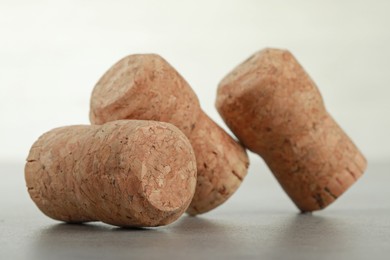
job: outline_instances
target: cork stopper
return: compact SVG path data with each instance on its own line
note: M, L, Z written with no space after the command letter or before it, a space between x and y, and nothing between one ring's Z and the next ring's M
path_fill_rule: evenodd
M195 190L196 180L196 165L194 153L188 139L175 127L167 123L131 120L109 122L103 125L81 126L72 126L53 129L43 135L35 142L30 151L25 168L25 177L30 196L43 213L54 219L67 222L77 222L100 221L117 226L146 227L164 225L168 224L180 217L190 204Z
M188 137L195 152L198 172L198 179L194 198L188 210L189 214L194 215L207 212L217 207L226 201L238 188L246 175L249 162L245 149L232 138L202 111L197 97L192 89L184 79L168 62L158 55L154 54L138 54L125 57L113 65L99 80L93 90L91 99L90 116L91 123L97 124L120 119L130 119L153 120L171 123L176 126Z
M311 211L323 209L344 193L363 173L366 167L366 160L359 150L329 114L326 110L320 92L313 81L290 52L286 50L274 49L265 49L255 54L238 66L221 81L218 88L216 107L226 123L239 139L247 148L261 156L265 161L283 188L301 211Z

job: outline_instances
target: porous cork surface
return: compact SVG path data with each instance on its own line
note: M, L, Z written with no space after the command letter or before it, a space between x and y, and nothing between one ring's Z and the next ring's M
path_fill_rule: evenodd
M365 158L351 140L327 112L324 106L322 98L316 85L289 51L277 49L265 49L255 54L238 66L221 81L218 87L216 105L218 111L226 123L238 138L247 148L261 156L265 161L285 191L300 210L304 212L322 209L334 201L354 183L363 173L366 168L367 163Z
M155 54L140 54L128 56L119 61L108 70L97 83L92 94L90 108L90 119L93 124L101 124L109 121L121 119L134 119L153 120L167 122L174 124L189 138L195 153L198 172L198 179L194 198L187 212L192 215L208 212L223 203L235 192L246 175L249 162L245 149L216 124L201 110L198 99L192 89L184 79L170 64L161 57Z
M25 168L25 178L30 196L42 212L53 219L68 222L76 222L101 221L109 224L126 227L149 227L169 224L181 216L189 206L194 194L196 183L196 162L193 150L188 140L181 131L171 124L159 122L135 120L121 120L99 125L86 126L84 125L56 128L42 135L33 145L28 156Z

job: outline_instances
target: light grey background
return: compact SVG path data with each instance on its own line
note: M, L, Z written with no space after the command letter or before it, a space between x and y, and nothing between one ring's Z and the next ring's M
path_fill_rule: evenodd
M390 153L389 87L390 77L390 1L382 0L370 1L171 1L0 1L0 120L0 161L24 161L31 145L40 134L55 127L73 124L88 124L89 97L94 85L99 78L114 62L128 54L153 52L162 55L187 79L198 95L204 109L216 122L223 123L214 108L216 87L221 78L235 66L253 53L265 47L289 48L318 84L328 109L366 155L370 162L388 160ZM252 160L260 160L252 155Z

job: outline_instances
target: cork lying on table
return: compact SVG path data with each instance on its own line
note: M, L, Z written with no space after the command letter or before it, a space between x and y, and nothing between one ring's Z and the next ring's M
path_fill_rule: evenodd
M265 161L283 188L300 210L304 212L322 209L334 201L356 181L363 173L366 167L366 160L358 149L325 109L322 98L315 84L289 51L274 49L265 49L255 54L237 67L224 78L219 84L216 103L216 107L226 123L244 145L252 151L259 154Z
M153 54L129 55L115 64L103 75L94 88L91 99L90 121L94 124L101 124L109 121L121 119L138 119L162 121L171 123L178 127L189 139L193 147L197 161L198 177L197 186L193 200L187 212L192 215L204 213L213 209L223 203L235 192L246 175L249 162L245 149L216 124L201 110L198 99L189 85L177 71L160 56Z
M189 206L195 190L196 182L196 167L195 156L188 139L172 124L148 121L126 120L112 122L102 125L87 126L83 125L63 127L54 129L42 135L33 145L30 151L25 168L25 177L29 193L32 199L43 213L54 219L67 222L76 222L101 221L109 224L126 227L149 227L169 224L181 216Z

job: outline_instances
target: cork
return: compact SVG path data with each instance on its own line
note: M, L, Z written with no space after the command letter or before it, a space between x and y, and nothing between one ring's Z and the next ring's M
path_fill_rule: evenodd
M94 88L91 99L90 110L90 119L93 124L100 124L110 121L121 119L133 119L154 120L172 123L180 129L189 139L195 152L198 172L198 179L194 197L187 212L192 215L208 212L225 202L238 188L246 175L249 162L245 149L232 138L202 111L197 96L189 85L179 73L166 61L157 54L139 54L128 56L117 62L103 75Z
M196 162L193 150L187 138L174 126L168 123L132 120L124 120L110 122L103 125L82 125L68 126L54 129L42 135L33 145L28 156L25 168L25 178L29 193L32 199L41 211L48 216L56 220L73 223L96 221L123 227L151 227L169 224L180 217L187 209L195 192L196 180Z
M343 194L363 173L366 168L367 163L365 158L355 145L326 110L320 92L313 81L290 52L286 50L274 49L265 49L256 53L233 70L219 84L217 94L216 107L225 122L243 144L250 150L260 155L264 160L282 187L299 209L304 212L309 212L325 208Z

